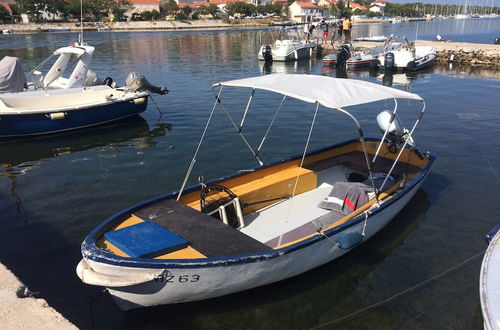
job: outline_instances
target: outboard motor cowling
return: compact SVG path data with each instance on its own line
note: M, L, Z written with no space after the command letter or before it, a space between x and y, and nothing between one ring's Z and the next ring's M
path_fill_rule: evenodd
M384 68L387 70L394 70L395 68L395 64L394 53L390 52L386 54L385 53L384 62Z
M139 74L132 71L128 76L126 80L126 87L125 85L126 90L133 92L140 91L148 91L162 95L163 95L169 92L167 88L163 86L156 86L152 84L147 80L143 74Z
M346 61L351 57L350 52L348 46L344 45L342 45L339 50L337 54L337 60L336 65L337 67L341 67L346 65Z
M389 141L391 147L398 149L406 142L411 148L415 148L415 144L407 129L403 125L398 116L387 110L384 110L378 114L376 118L378 125L383 135L387 129L387 134L386 136ZM391 119L394 114L394 117L391 124Z
M262 53L263 59L267 62L272 61L273 59L272 50L271 46L267 45L262 47Z

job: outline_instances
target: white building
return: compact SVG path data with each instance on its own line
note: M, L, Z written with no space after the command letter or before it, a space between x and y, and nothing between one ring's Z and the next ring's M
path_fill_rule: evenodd
M369 11L377 13L384 14L385 10L385 7L387 3L387 1L381 0L377 0L373 2L372 2L370 6Z
M328 15L328 11L325 11L320 7L310 2L300 1L296 1L289 6L290 17L292 21L300 23L311 22L315 18L323 17L323 13L324 14Z

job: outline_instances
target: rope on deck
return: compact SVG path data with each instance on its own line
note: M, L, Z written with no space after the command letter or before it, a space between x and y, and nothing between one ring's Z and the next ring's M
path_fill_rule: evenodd
M329 322L324 323L310 328L311 329L319 329L327 326L331 326L338 323L358 316L365 312L385 304L393 300L418 289L432 282L440 279L461 268L467 264L473 261L484 254L486 250L484 250L458 264L432 277L409 288L404 290L378 302L346 315Z

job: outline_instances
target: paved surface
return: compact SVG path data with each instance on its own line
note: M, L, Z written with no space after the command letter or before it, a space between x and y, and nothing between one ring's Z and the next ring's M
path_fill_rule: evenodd
M56 311L48 305L45 300L32 298L18 298L16 293L23 285L4 265L0 264L0 328L5 330L16 329L78 329Z

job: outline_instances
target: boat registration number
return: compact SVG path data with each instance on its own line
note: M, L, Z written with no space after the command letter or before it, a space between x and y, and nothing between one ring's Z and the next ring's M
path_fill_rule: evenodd
M174 275L170 272L166 270L162 274L158 275L155 279L156 282L175 283L189 283L198 282L200 279L200 275L195 274L189 275Z

